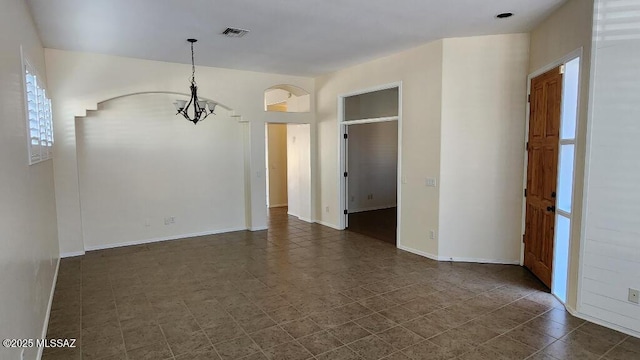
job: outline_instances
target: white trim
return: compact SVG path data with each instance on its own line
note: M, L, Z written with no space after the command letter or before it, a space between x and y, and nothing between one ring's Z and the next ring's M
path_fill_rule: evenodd
M256 231L259 231L268 230L268 227L266 226L259 226L257 227L253 227L247 230L252 232ZM237 230L223 231L226 232L239 231L248 229L239 229Z
M85 246L85 251L91 251L115 248L127 246L139 245L158 242L182 239L197 237L202 236L218 234L230 232L248 230L244 227L235 227L237 228L232 228L217 230L206 231L197 233L184 234L140 240L131 241L112 244L99 245L95 246ZM257 231L252 229L251 229L251 231ZM266 228L260 230L265 230Z
M403 105L402 100L402 91L403 82L399 81L390 83L337 95L338 113L338 118L337 125L339 144L338 161L339 166L337 175L339 179L338 204L339 204L338 213L339 219L338 230L344 230L346 227L346 217L343 213L343 207L348 209L346 190L347 183L343 175L345 167L345 156L346 152L345 143L343 140L343 132L348 125L370 123L386 121L397 121L398 131L398 150L397 173L397 231L396 229L397 246L399 247L401 243L401 213L400 209L402 193L402 110ZM344 121L344 98L377 91L391 89L398 88L398 116L367 119L348 121Z
M626 334L640 339L640 332L620 326L616 324L601 320L597 318L587 315L576 310L565 304L565 308L572 316L609 328Z
M287 207L288 205L288 203L283 203L285 204L277 204L268 206L268 208L274 208Z
M349 214L356 213L371 211L382 210L384 209L397 208L397 204L394 204L390 205L386 205L369 207L357 209L349 210Z
M492 264L515 265L519 265L519 260L492 259L471 258L457 257L449 257L439 256L419 250L409 247L402 245L398 245L399 249L434 260L442 262L458 262L469 263Z
M298 216L297 218L302 221L309 223L313 223L314 221L310 219Z
M61 253L60 254L60 258L66 258L80 256L86 255L84 250L81 251Z
M47 310L45 316L42 332L41 339L45 339L47 333L53 301L57 280L60 264L60 257L57 260L50 293L50 297L48 303ZM36 359L40 360L42 357L44 348L39 346Z
M402 245L398 243L397 248L408 252L428 258L432 260L439 261L438 256L433 254L429 253L409 247Z
M363 119L353 120L343 121L342 124L345 125L349 125L364 124L382 122L393 121L397 121L399 118L399 116L391 116L389 117L383 117L373 118Z
M320 220L315 220L314 222L321 225L332 228L332 229L339 230L345 230L340 228L334 224Z
M519 259L515 260L501 259L491 259L475 258L453 257L449 257L439 256L439 260L442 261L460 262L467 263L491 264L514 265L519 265Z

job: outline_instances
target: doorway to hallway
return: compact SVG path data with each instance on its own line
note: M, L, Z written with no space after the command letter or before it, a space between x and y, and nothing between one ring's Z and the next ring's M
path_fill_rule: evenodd
M289 214L307 222L311 222L311 197L310 128L310 124L274 123L267 123L265 127L266 181L267 207L271 209L282 208Z

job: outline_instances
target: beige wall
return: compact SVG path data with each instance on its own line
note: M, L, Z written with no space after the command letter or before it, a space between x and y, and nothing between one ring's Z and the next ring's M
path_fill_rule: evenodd
M573 214L571 234L571 253L567 303L570 308L576 309L578 268L580 249L580 234L582 213L578 209L582 209L583 205L582 197L584 186L586 137L589 81L591 62L591 53L593 8L594 4L593 0L570 0L532 31L529 67L530 74L564 57L573 51L582 47L581 70L580 104L577 130L576 161L573 209L576 209Z
M438 189L424 186L427 177L439 177L440 161L440 121L442 70L442 41L437 41L410 50L362 64L316 78L316 116L318 136L317 157L319 182L316 200L316 218L325 225L339 227L339 218L344 210L339 201L339 177L342 171L339 167L339 136L337 99L339 95L391 83L402 81L402 113L401 144L402 159L399 170L404 180L399 201L399 212L402 218L400 232L401 246L432 256L437 253L437 242L428 238L429 229L438 229Z
M45 64L43 50L25 0L8 0L3 2L0 14L0 182L0 304L0 338L41 338L47 321L46 316L58 259L58 245L54 191L53 160L28 166L27 134L23 87L24 70L22 69L20 47L41 78L46 81ZM20 350L0 347L0 359L19 359ZM37 355L37 348L25 349L24 359L34 359Z
M82 253L84 249L78 180L75 116L84 116L87 109L96 109L98 103L115 97L142 92L164 91L184 93L188 91L188 83L185 76L189 74L191 69L189 65L47 49L45 53L50 92L52 96L54 113L56 142L55 178L60 244L61 252L65 254ZM214 100L231 108L245 122L244 149L247 159L245 200L249 201L246 217L250 229L266 229L265 141L265 122L285 122L314 123L314 113L270 113L264 111L264 90L278 84L292 84L313 93L314 80L310 78L206 67L197 67L196 76L201 96ZM185 54L188 49L185 44Z
M175 114L172 103L177 96L166 94L143 94L115 99L101 104L98 111L90 111L87 117L76 119L76 133L83 236L85 249L90 250L153 241L245 229L243 149L242 142L242 126L223 109L217 109L215 114L195 126ZM168 223L164 223L167 218L174 218Z
M287 198L287 124L267 124L268 140L268 161L269 207L287 206L288 201Z
M444 39L443 50L442 136L441 143L440 211L439 259L468 261L508 263L518 264L520 260L521 236L521 223L525 125L526 119L526 84L529 56L529 34L515 34L465 38Z

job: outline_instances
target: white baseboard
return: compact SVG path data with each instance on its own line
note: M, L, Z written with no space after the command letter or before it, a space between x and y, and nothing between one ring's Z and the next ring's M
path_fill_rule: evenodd
M434 260L438 261L439 260L437 256L433 254L429 253L419 250L408 247L400 244L398 244L397 247L398 248L405 251L418 255Z
M352 213L357 213L371 211L381 210L393 208L396 208L397 206L396 204L392 204L390 205L386 205L369 207L358 209L350 209L349 211L350 215Z
M99 245L89 246L85 246L86 251L90 251L107 249L127 246L140 245L150 243L182 239L202 236L219 234L224 233L237 231L248 230L243 227L238 227L236 228L232 228L216 230L212 230L203 232L195 233L174 235L165 237L151 238L152 239L139 240L110 244Z
M256 227L253 227L248 230L250 231L259 231L268 230L268 227L266 226L260 226Z
M599 319L582 313L576 310L565 304L565 308L569 313L575 317L606 327L626 334L640 339L640 332L630 329L605 321Z
M447 262L462 262L479 263L494 264L515 265L519 265L519 261L513 260L493 259L471 258L452 257L447 257L439 256L409 247L399 244L398 243L397 247L402 250L418 255L426 257L433 260Z
M72 257L81 256L85 255L85 251L83 250L81 251L72 252L62 253L60 254L60 258L67 258Z
M462 262L476 263L485 264L491 264L512 265L519 265L519 260L492 259L474 258L453 257L449 257L439 256L438 259L439 261Z
M302 217L298 217L299 220L304 221L308 223L312 223L314 222L313 220Z
M270 205L269 208L273 208L286 207L288 206L288 203L283 203L285 204L280 204Z
M319 224L325 226L332 228L336 230L344 230L335 225L334 224L319 220L315 220L314 222Z
M40 338L42 339L46 338L51 312L55 290L60 264L60 258L58 258L56 264L51 290L44 322L43 327L42 334ZM39 360L42 358L44 348L39 346L36 359Z

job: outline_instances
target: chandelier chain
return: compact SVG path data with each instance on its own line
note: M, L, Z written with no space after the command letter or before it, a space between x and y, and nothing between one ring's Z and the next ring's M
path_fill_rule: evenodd
M195 69L194 52L194 44L195 43L191 42L191 51L192 69L192 77L191 81L194 85L195 83Z

